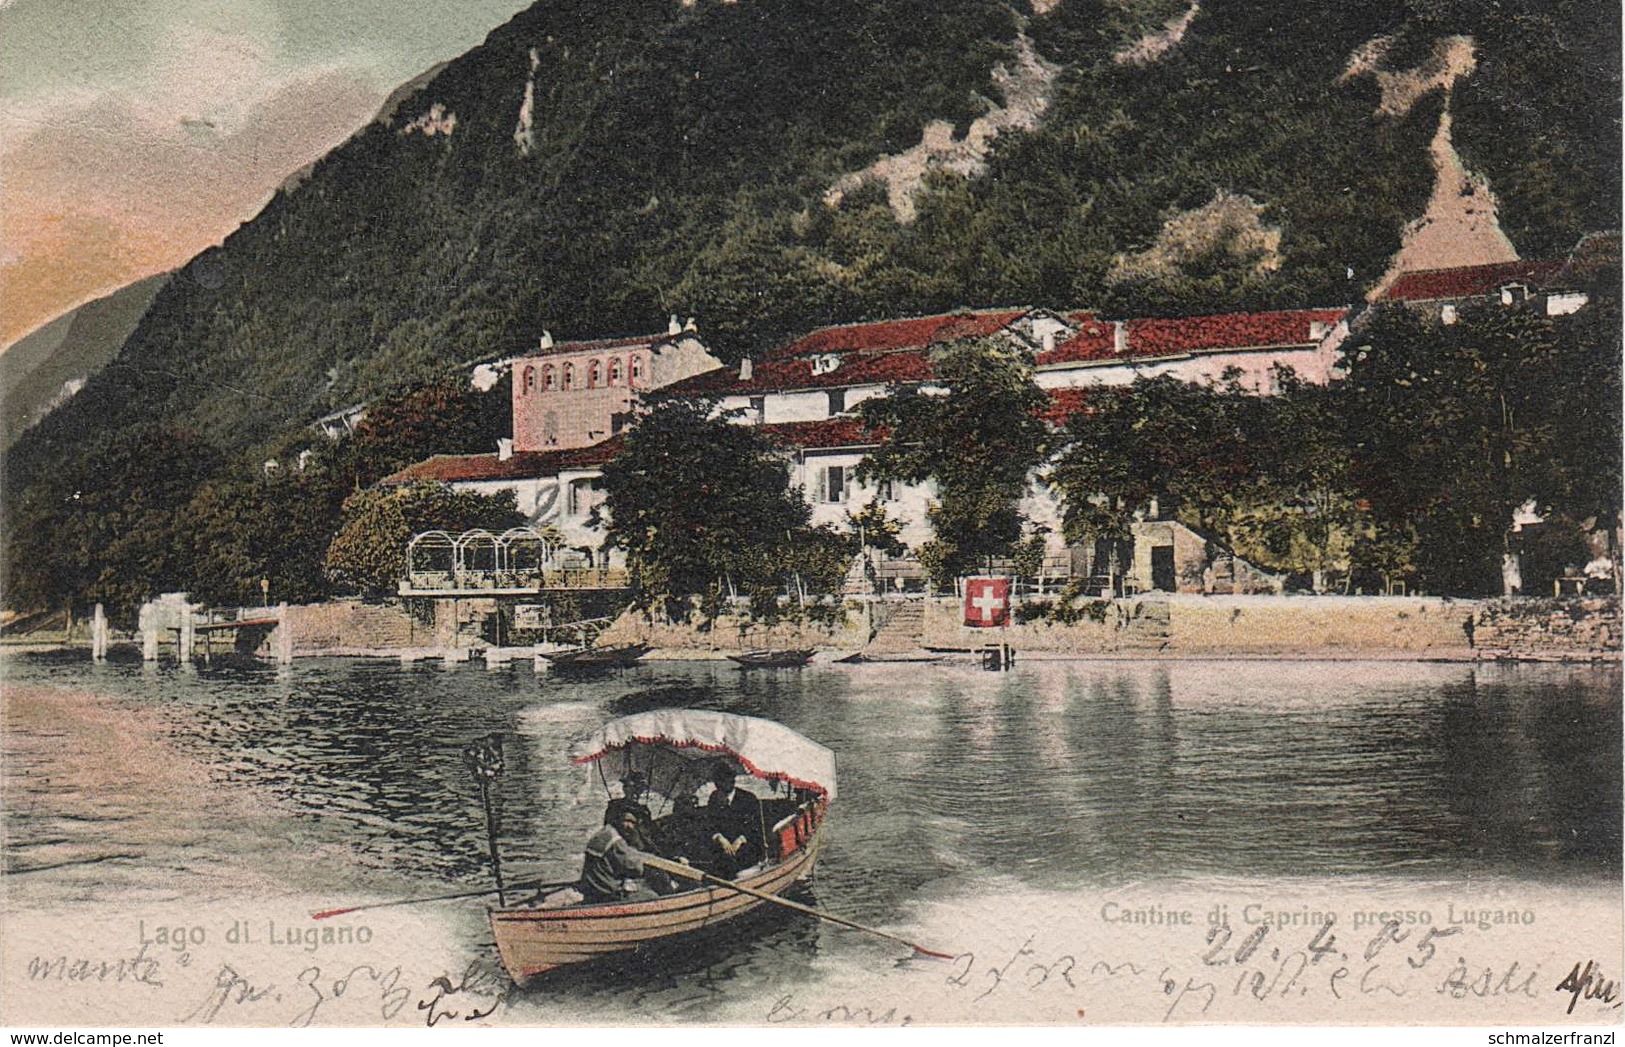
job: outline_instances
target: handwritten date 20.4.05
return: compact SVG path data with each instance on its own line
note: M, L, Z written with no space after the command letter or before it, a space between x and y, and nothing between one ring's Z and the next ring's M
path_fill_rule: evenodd
M1164 1021L1203 1019L1222 1000L1240 1001L1244 1006L1311 998L1332 1002L1353 998L1423 999L1467 1001L1517 996L1533 1000L1550 996L1556 977L1543 974L1539 965L1517 960L1484 964L1470 959L1471 943L1463 927L1405 927L1398 921L1385 922L1375 931L1344 932L1333 919L1312 928L1281 928L1260 924L1240 938L1226 922L1207 928L1190 962L1165 963L1035 948L1033 935L1012 951L988 959L969 952L956 957L946 984L978 1001L1004 993L1085 993L1088 989L1139 990L1153 997Z

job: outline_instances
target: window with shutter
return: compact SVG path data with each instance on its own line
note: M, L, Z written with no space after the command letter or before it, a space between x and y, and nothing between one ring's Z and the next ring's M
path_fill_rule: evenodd
M831 503L840 503L847 501L847 473L844 466L830 466L825 469L824 492L824 501Z

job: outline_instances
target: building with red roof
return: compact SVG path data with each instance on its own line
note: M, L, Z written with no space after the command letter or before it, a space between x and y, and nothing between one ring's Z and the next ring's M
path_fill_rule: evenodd
M1407 272L1400 274L1377 299L1378 304L1400 304L1437 318L1442 324L1456 323L1461 305L1469 303L1533 308L1542 315L1555 317L1575 313L1588 302L1588 296L1569 285L1572 263L1546 260L1527 260L1510 262Z
M1527 289L1537 289L1543 287L1564 268L1564 263L1551 261L1515 261L1482 265L1415 271L1400 274L1380 297L1380 301L1429 302L1498 297L1504 287L1521 286Z
M818 329L735 368L717 370L675 383L665 391L667 395L718 399L723 410L738 412L742 420L754 424L814 421L841 415L869 397L884 395L892 386L928 384L935 375L929 352L936 345L970 338L1001 337L1036 352L1070 327L1061 319L1040 309L965 310L923 317L845 324Z
M618 453L624 439L619 434L592 446L551 451L514 451L511 441L503 441L497 453L470 455L435 455L380 480L381 486L396 487L419 483L438 483L485 495L513 492L518 508L533 526L555 526L571 546L596 550L602 545L602 533L589 525L590 514L603 500L597 485L602 466Z
M1140 377L1170 376L1186 381L1213 385L1234 377L1243 387L1264 395L1277 392L1277 368L1290 367L1302 380L1319 383L1329 382L1339 361L1339 347L1348 330L1349 308L1334 308L1107 321L1091 316L1081 320L1073 336L1037 357L1036 383L1048 389L1127 385Z
M909 386L929 391L937 380L931 352L940 344L968 338L993 339L1030 356L1036 381L1051 397L1043 417L1057 427L1086 406L1094 391L1130 384L1136 377L1166 375L1209 384L1239 375L1244 387L1266 394L1275 391L1276 367L1289 365L1308 381L1329 380L1347 327L1348 309L1330 308L1155 319L1111 320L1090 311L1053 312L1035 309L966 310L923 317L837 325L816 330L732 368L718 366L691 331L676 329L663 336L547 344L512 362L514 438L493 455L437 456L394 474L384 483L439 482L486 493L512 489L532 522L560 527L572 546L600 549L603 537L586 524L601 497L595 486L603 466L620 449L620 432L642 396L657 389L662 396L712 400L742 424L756 425L786 456L792 484L805 492L814 523L846 527L849 513L875 502L903 526L902 540L916 548L931 537L928 519L933 487L858 480L859 467L886 436L865 426L853 409L861 402ZM1042 484L1035 484L1023 511L1049 529L1054 555L1063 555L1059 502Z
M692 326L680 327L674 318L666 334L556 343L546 334L533 352L508 361L512 374L512 417L514 448L519 453L590 447L617 433L630 420L642 395L720 366L720 362L708 352Z
M1333 377L1350 310L1339 307L1160 319L1107 320L1092 311L986 310L823 328L735 368L718 369L672 384L666 395L712 398L747 424L808 422L841 416L863 401L900 386L929 386L935 377L930 350L940 342L969 337L996 337L1030 354L1038 386L1048 389L1130 384L1137 378L1170 375L1185 381L1217 383L1235 376L1244 387L1266 395L1276 391L1277 367L1291 367L1302 380L1324 383Z

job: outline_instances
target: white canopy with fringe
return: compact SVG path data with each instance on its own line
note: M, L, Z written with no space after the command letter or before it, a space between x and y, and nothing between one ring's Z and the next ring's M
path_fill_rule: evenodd
M836 764L834 752L775 722L747 716L695 709L660 709L615 719L572 745L569 754L575 764L595 764L607 782L636 769L648 774L655 790L672 797L709 779L708 767L719 759L729 759L753 777L820 793L832 801L836 795Z

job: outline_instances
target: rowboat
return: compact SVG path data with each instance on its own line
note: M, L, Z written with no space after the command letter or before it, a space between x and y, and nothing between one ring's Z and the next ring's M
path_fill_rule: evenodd
M490 909L490 923L501 960L512 979L522 986L555 969L650 948L738 917L773 899L812 872L821 848L821 831L828 807L835 797L835 761L833 752L772 721L704 710L662 709L619 718L571 746L570 758L603 782L622 780L631 772L641 772L668 797L690 794L720 759L750 776L750 790L762 800L764 859L726 886L710 876L701 884L653 899L607 903L555 904L556 895L519 906Z
M654 648L639 643L600 647L588 646L556 652L545 655L555 666L568 667L626 667L632 665Z
M744 668L798 668L806 666L811 660L815 653L814 649L764 649L744 652L739 654L726 656Z

